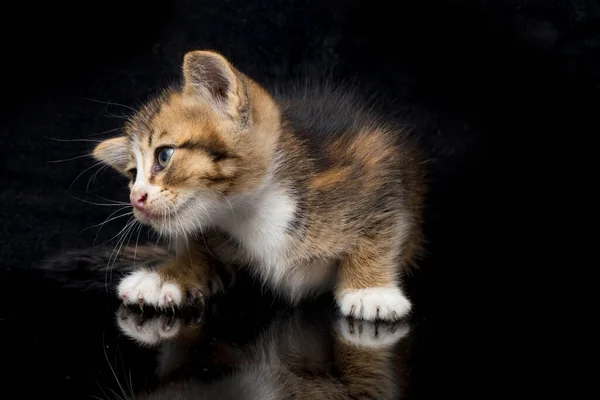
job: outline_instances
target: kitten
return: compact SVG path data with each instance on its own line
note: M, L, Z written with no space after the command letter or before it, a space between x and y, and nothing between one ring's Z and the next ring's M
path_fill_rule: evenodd
M93 152L95 158L129 177L130 198L136 218L162 235L178 240L178 255L155 270L141 268L124 278L118 286L118 295L128 304L140 302L160 308L176 307L205 300L210 294L224 289L215 275L217 270L234 266L246 268L265 284L294 304L305 298L332 290L342 315L366 319L397 320L411 310L411 303L402 289L400 280L419 255L422 242L421 226L424 191L422 163L413 140L401 129L372 112L349 92L308 85L275 95L238 70L219 53L193 50L184 56L182 87L168 89L140 109L127 124L124 136L109 139L99 144Z
M240 399L280 399L287 398L310 399L351 399L355 398L390 399L404 398L407 385L407 374L410 357L411 332L407 324L376 323L329 316L327 312L311 312L300 307L276 317L254 338L245 343L232 345L230 341L213 336L210 329L211 320L197 320L165 315L145 317L140 311L122 306L117 312L117 324L121 332L141 346L156 352L155 383L135 393L123 393L125 398L148 399L208 399L217 398ZM121 383L120 388L129 386Z

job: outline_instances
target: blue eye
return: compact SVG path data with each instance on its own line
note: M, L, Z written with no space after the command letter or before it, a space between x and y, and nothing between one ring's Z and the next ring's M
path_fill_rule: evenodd
M159 149L159 150L157 154L157 162L160 167L165 168L168 164L173 154L174 150L174 148L170 147L166 147Z

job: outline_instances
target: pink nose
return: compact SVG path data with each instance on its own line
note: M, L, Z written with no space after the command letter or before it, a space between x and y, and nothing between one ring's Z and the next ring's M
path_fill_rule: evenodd
M138 192L140 193L135 193L131 194L130 199L131 202L134 207L141 210L145 208L145 204L148 196L147 193L143 192Z

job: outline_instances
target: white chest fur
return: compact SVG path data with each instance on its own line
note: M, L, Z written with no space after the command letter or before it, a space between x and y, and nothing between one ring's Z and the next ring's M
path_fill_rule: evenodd
M229 213L223 215L229 217L221 219L221 227L230 233L242 247L243 257L249 261L256 275L278 292L284 295L294 302L311 293L319 293L330 284L333 269L326 260L307 262L297 262L293 261L294 246L289 235L289 228L295 216L297 208L295 199L283 189L276 186L272 186L265 189L249 198L239 199L233 199Z
M285 257L289 238L287 230L294 217L296 210L296 202L285 190L275 186L269 186L257 193L237 199L232 199L229 213L225 212L220 225L239 242L250 261L267 266L269 268L285 263Z

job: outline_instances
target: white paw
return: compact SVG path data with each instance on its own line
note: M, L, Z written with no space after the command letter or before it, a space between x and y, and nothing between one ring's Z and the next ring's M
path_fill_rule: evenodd
M183 300L183 292L176 284L169 282L164 282L158 273L146 270L139 270L129 275L121 281L118 287L118 296L127 304L141 304L150 305L159 308L171 308L181 305Z
M119 311L117 321L118 326L125 335L144 345L155 345L164 340L172 339L179 332L181 325L181 320L172 316L162 315L158 317L142 322L141 317L126 310L127 311Z
M338 299L338 304L341 312L344 316L373 320L379 319L384 320L397 320L408 314L411 308L411 304L398 287L376 287L362 289L348 290L342 293Z
M409 330L408 324L398 324L376 323L360 320L351 320L344 318L338 319L338 330L343 339L357 346L375 349L382 348L394 345L401 339L408 334Z

